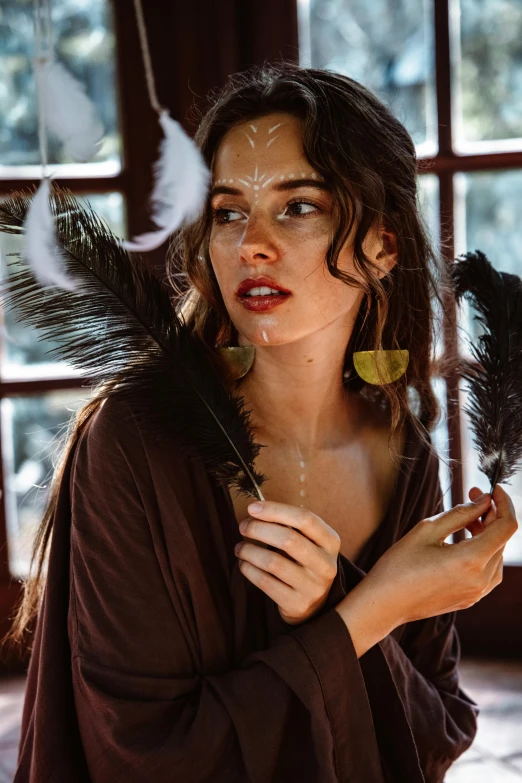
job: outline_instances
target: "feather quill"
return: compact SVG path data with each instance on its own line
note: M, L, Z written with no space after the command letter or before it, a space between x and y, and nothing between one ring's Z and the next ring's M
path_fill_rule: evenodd
M163 109L159 119L164 135L161 145L160 156L154 167L154 186L151 198L152 206L152 218L160 230L144 234L122 243L125 249L133 251L147 251L157 248L184 223L194 221L202 211L206 199L210 173L201 153L194 141L186 134L181 125L170 117L167 111Z
M507 482L516 471L522 459L522 281L518 276L496 270L483 252L476 250L462 255L449 267L457 303L465 297L477 312L475 319L484 329L475 345L470 343L470 351L476 362L461 361L460 374L469 383L469 405L463 409L468 414L479 457L479 468L489 479L491 493L497 483Z
M71 193L53 185L52 201L58 241L68 274L82 283L75 292L54 287L43 290L32 268L23 257L8 265L9 273L2 282L0 303L13 310L18 319L42 331L43 336L59 344L50 351L51 356L65 360L97 380L130 406L137 418L159 439L172 435L178 440L180 451L191 459L199 458L221 483L232 484L241 493L263 499L260 487L266 477L254 470L253 461L263 446L254 441L249 412L244 409L244 399L229 392L202 343L190 333L182 318L177 313L168 290L140 258L129 256L107 226L90 207L83 207ZM0 230L19 234L30 206L30 200L25 193L14 193L0 203Z
M29 204L24 225L24 254L35 278L41 286L55 285L68 290L74 290L77 284L65 270L65 258L56 240L54 219L50 204L50 192L51 188L49 178L44 176L38 189Z
M44 58L36 58L35 73L38 81L39 99L47 128L63 143L65 151L74 159L84 162L89 160L96 154L105 131L93 103L88 97L82 84L59 62L50 55Z

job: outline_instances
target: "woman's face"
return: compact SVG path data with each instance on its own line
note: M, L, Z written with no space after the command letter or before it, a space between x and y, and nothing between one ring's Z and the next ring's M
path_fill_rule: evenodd
M210 257L226 308L239 334L239 345L280 345L299 340L340 319L341 325L352 328L363 294L361 289L348 286L330 274L324 260L333 232L333 198L326 188L322 177L308 163L304 155L299 119L284 113L273 113L232 128L222 140L216 154L212 175L212 202L213 218L209 247ZM257 278L264 275L270 278L292 294L279 300L281 304L269 310L251 310L238 297L236 289L245 278ZM353 249L350 237L342 250L338 263L339 268L361 279L353 265ZM365 252L375 261L382 244L375 232L366 238Z

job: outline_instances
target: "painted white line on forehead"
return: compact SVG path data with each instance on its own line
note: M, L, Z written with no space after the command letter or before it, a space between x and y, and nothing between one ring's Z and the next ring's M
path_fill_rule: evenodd
M259 174L259 167L256 165L254 176L248 175L244 175L241 177L236 177L237 182L254 191L254 199L257 201L260 189L266 188L277 175L280 181L296 179L297 175L293 172L288 174L278 174L277 172L267 179L267 173ZM221 185L234 184L234 178L225 178L214 180L213 187ZM269 136L286 123L280 122L268 129L265 138ZM254 149L256 148L256 142L248 132L243 131L249 142L250 146ZM278 134L267 140L266 145L267 148L280 137ZM250 123L249 126L253 134L257 134L259 129L255 124ZM309 178L316 180L318 175L313 171L308 174ZM305 172L301 171L299 176L304 180L307 176Z

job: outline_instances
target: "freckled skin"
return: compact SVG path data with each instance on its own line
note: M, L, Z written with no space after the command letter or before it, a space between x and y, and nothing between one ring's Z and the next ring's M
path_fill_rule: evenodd
M221 209L221 224L214 215L209 244L210 258L230 317L239 334L239 345L256 345L255 364L241 384L241 391L263 420L270 416L272 430L283 426L303 444L339 424L339 412L346 407L346 398L340 387L343 359L363 293L333 277L326 267L325 258L334 227L332 196L328 192L309 186L278 192L274 188L279 183L305 177L320 182L323 178L308 162L303 151L300 120L286 113L273 113L234 127L223 138L216 153L212 177L213 185L225 185L241 190L241 195L217 194L212 199L213 210ZM294 294L276 309L265 313L248 312L236 298L235 291L243 278L268 275ZM382 268L381 277L397 262L393 233L372 230L366 239L365 252ZM352 240L350 236L340 255L338 267L359 278L354 266ZM298 200L309 203L289 203Z

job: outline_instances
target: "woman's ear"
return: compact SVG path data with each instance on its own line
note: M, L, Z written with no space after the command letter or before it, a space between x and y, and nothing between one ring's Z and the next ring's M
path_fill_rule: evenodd
M391 230L381 226L380 234L380 238L382 246L382 250L377 254L376 261L383 271L382 277L386 276L396 264L398 259L397 241L395 233Z

